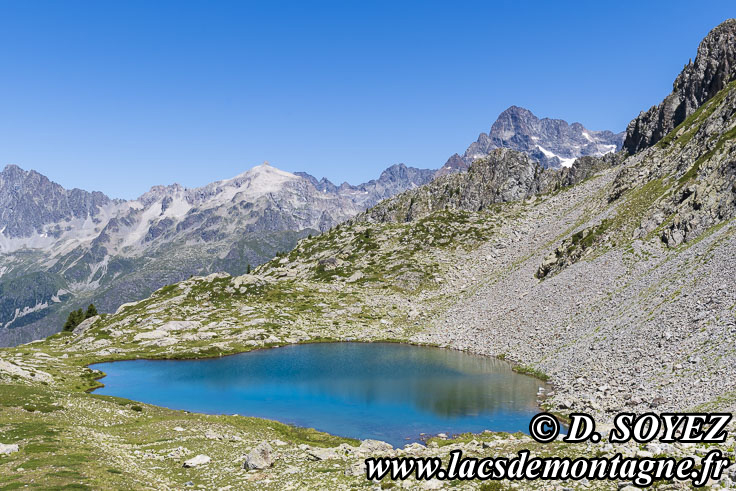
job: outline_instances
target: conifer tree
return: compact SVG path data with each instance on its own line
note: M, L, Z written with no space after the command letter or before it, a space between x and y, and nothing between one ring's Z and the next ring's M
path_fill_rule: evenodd
M66 321L63 327L63 331L70 332L74 330L81 322L85 320L85 315L84 311L80 308L71 312L68 316Z
M87 309L85 313L85 319L98 315L97 308L93 305L95 304L90 304Z

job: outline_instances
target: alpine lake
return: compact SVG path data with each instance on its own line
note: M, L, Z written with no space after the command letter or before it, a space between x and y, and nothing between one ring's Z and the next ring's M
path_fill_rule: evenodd
M174 409L213 414L237 414L269 419L352 438L382 440L398 447L442 432L448 435L481 431L527 432L530 419L539 411L538 391L545 383L532 377L514 372L509 364L501 360L452 350L395 343L369 343L337 342L295 345L259 350L218 358L190 360L136 360L94 364L90 367L105 372L104 386L95 393L121 397Z

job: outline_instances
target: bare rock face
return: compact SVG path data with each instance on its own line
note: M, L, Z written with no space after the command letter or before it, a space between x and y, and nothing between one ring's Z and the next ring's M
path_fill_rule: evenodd
M100 315L96 315L86 319L79 324L73 331L74 336L80 336L90 328L94 323L100 319Z
M35 233L60 234L61 228L43 230L45 224L76 220L95 219L103 208L113 202L101 192L89 192L78 189L67 190L35 171L26 171L14 165L8 165L0 173L0 229L6 238L28 237Z
M699 45L695 61L688 63L673 84L673 91L659 104L642 113L628 125L623 146L631 155L655 144L692 114L706 101L713 97L731 81L736 79L736 19L729 19L712 30Z

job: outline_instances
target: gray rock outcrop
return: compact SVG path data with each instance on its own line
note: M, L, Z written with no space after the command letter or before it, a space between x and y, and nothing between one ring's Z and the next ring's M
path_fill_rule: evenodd
M585 157L576 160L571 167L558 170L544 168L525 153L505 148L494 149L485 157L474 162L467 172L443 176L416 190L409 190L383 202L356 217L354 221L364 220L374 222L403 222L416 220L434 211L446 209L475 212L483 210L497 203L523 200L538 194L552 191L578 183L597 172L620 163L619 155L611 154L599 158Z
M623 146L631 155L655 144L692 114L706 101L714 96L736 77L736 19L729 19L712 30L699 45L695 61L687 64L674 82L672 92L658 106L654 106L631 121L627 128Z

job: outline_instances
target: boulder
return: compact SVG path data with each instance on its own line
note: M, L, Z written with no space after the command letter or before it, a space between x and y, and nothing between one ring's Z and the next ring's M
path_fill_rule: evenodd
M201 327L201 323L196 321L169 321L160 326L158 330L167 331L172 331L187 330L198 329Z
M19 446L16 444L4 444L0 443L0 455L5 455L20 451L19 450Z
M96 321L100 319L99 315L84 319L79 325L74 328L73 333L75 336L79 336L89 329Z
M325 460L336 459L340 457L340 456L335 448L324 448L316 447L307 449L307 453L310 460L314 460L318 461Z
M735 464L730 467L726 471L728 476L732 481L736 482L736 464Z
M358 281L364 277L364 276L363 272L359 271L355 271L346 281L346 282L351 283Z
M160 339L167 336L167 332L165 331L156 329L151 331L145 332L140 333L134 336L134 341Z
M184 462L183 467L190 468L206 464L210 462L211 458L206 455L200 454Z
M344 475L349 476L366 476L366 465L364 461L357 461L359 462L354 462L350 464L346 467L344 471Z
M367 439L362 441L359 447L359 451L362 453L369 454L388 452L392 451L393 449L392 445L382 441Z
M244 463L243 468L247 470L260 469L264 469L272 466L274 462L274 459L272 455L273 449L269 443L265 442L261 442L247 455Z
M212 440L218 440L223 439L221 435L211 430L207 430L205 433L205 438Z

